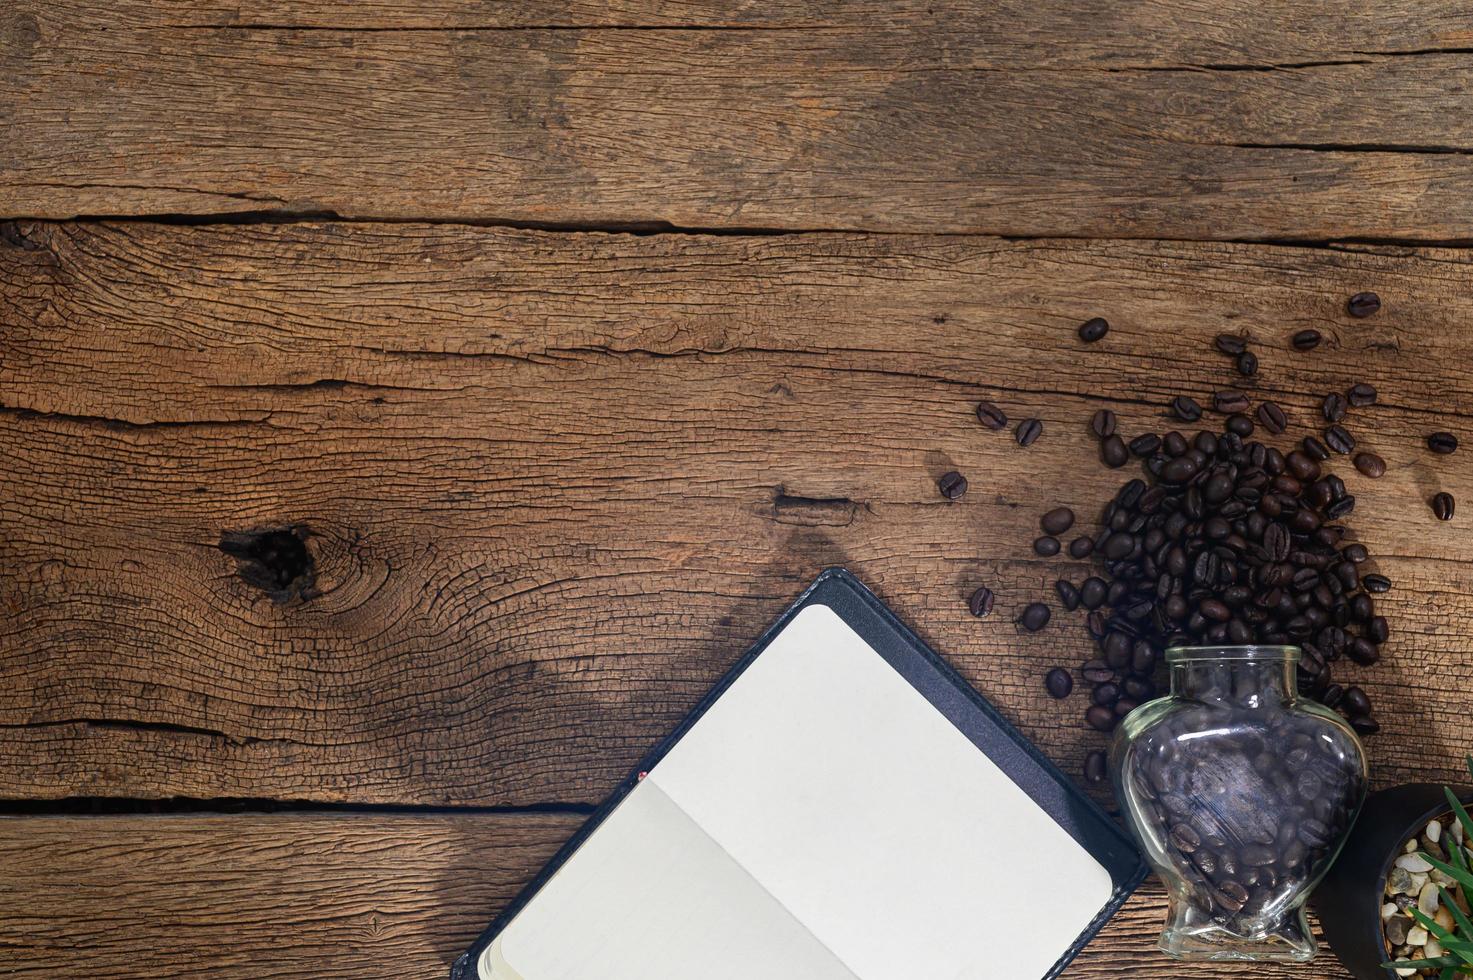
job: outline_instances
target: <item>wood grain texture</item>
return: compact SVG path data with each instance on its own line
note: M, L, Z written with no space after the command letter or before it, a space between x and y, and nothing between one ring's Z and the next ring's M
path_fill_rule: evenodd
M1351 428L1390 465L1375 484L1341 466L1360 501L1352 523L1398 586L1380 602L1394 630L1382 665L1344 673L1364 683L1388 732L1370 745L1379 783L1453 777L1471 740L1473 547L1465 513L1449 526L1434 521L1425 500L1439 488L1473 501L1473 456L1431 457L1422 444L1428 430L1467 430L1473 407L1470 256L1462 251L836 235L767 238L550 234L452 226L315 224L198 227L25 223L0 236L0 597L0 796L255 797L422 804L598 801L825 564L848 564L1069 772L1099 740L1079 725L1082 703L1047 700L1039 680L1046 667L1084 660L1089 641L1072 615L1034 636L1011 625L1017 610L1084 566L1030 555L1039 512L1064 502L1089 520L1125 476L1099 467L1085 422L1096 407L1114 407L1127 434L1162 427L1162 405L1181 390L1202 395L1237 378L1209 341L1220 330L1250 331L1264 363L1251 392L1282 402L1303 435L1324 392L1364 379L1381 388L1381 403L1352 415ZM268 600L216 546L223 532L305 526L320 596L283 605ZM979 396L1045 422L1045 436L1028 451L974 420ZM1346 318L1344 297L1372 287L1387 304L1371 321ZM970 619L964 597L985 582L1000 595L992 620ZM972 478L968 496L948 505L933 481L954 466ZM1082 346L1073 327L1094 313L1115 323L1104 343ZM1312 325L1328 336L1313 355L1289 351L1286 335Z
M544 4L523 15L502 4L473 6L483 30L460 30L472 7L441 4L410 15L383 3L349 14L343 5L288 4L278 20L263 6L125 3L121 15L99 5L18 0L0 15L0 123L17 136L0 159L0 215L49 217L238 211L333 212L346 216L615 226L973 232L1022 235L1259 239L1387 238L1444 241L1473 239L1473 121L1467 89L1473 72L1469 11L1444 3L1328 15L1308 3L1092 5L898 6L783 5L749 19L769 29L730 29L717 5L674 8L682 26L630 6ZM523 19L549 29L516 29Z
M30 818L0 820L0 945L6 977L106 976L115 980L300 978L304 980L434 980L577 826L575 818L548 816L257 816ZM1136 896L1064 973L1066 980L1105 980L1125 975L1144 980L1208 980L1226 975L1221 964L1180 964L1153 951L1164 914L1164 894L1151 882ZM1255 966L1252 975L1270 980L1341 980L1348 976L1327 952L1312 964L1291 967Z

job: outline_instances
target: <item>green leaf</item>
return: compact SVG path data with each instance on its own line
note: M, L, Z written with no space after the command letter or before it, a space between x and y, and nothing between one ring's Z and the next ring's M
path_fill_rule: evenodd
M1434 867L1455 879L1466 889L1473 890L1473 872L1465 868L1458 868L1429 855L1421 851L1420 856Z
M1460 963L1453 957L1440 957L1433 959L1425 959L1402 961L1384 962L1380 965L1386 969L1409 969L1427 967L1457 967Z
M1473 842L1473 818L1450 787L1444 787L1445 795L1449 802L1451 808L1456 815L1465 832L1465 843Z
M1456 944L1460 941L1448 931L1422 912L1416 907L1412 907L1408 911L1419 924L1440 941L1446 943Z
M1448 908L1455 922L1459 934L1465 941L1473 942L1473 923L1455 902L1445 887L1440 885L1438 887L1441 904Z

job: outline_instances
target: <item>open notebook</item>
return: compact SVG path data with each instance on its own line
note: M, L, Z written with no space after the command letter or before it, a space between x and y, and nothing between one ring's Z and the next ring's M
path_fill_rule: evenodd
M827 571L669 741L665 743L458 964L453 976L486 980L962 980L1042 978L1054 975L1140 880L1144 866L1127 838L846 572ZM1038 901L1047 903L1046 923L1038 920Z

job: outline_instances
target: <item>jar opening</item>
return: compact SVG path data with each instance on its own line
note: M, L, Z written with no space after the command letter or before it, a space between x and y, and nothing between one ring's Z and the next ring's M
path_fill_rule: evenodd
M1250 661L1269 662L1273 661L1296 662L1301 658L1301 648L1297 646L1281 645L1236 645L1220 646L1205 645L1201 646L1177 646L1166 649L1165 657L1168 664L1208 661Z

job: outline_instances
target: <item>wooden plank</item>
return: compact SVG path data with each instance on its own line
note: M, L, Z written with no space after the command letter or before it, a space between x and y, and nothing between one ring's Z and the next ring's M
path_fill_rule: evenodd
M1381 387L1381 403L1352 417L1352 428L1391 468L1376 484L1340 466L1360 501L1352 523L1398 586L1380 602L1394 629L1383 664L1344 674L1364 682L1388 731L1370 747L1379 782L1454 777L1469 740L1473 536L1434 521L1424 501L1439 488L1473 501L1471 456L1431 457L1421 440L1437 427L1467 432L1473 401L1468 253L1450 250L1345 250L1209 244L826 235L767 238L550 234L452 226L328 224L174 227L127 223L4 227L0 252L0 597L0 797L123 796L261 797L394 803L596 801L664 734L825 564L849 564L1069 772L1100 740L1080 727L1081 703L1047 700L1039 679L1047 666L1084 660L1089 641L1073 616L1031 636L1010 624L1016 610L1083 565L1034 559L1028 547L1044 507L1069 503L1088 522L1124 476L1098 467L1084 421L1097 407L1114 407L1127 434L1162 427L1161 406L1177 392L1207 393L1237 378L1209 341L1220 330L1251 331L1264 366L1249 388L1284 404L1302 435L1323 393L1366 378ZM317 598L272 603L216 546L226 532L299 525L310 529ZM1045 421L1046 435L1027 452L973 418L979 396ZM951 466L970 475L973 490L954 506L939 499L933 480ZM969 618L963 599L982 582L998 590L1000 611L983 623ZM1346 295L1375 287L1387 306L1369 321L1344 316ZM1095 312L1115 321L1105 342L1082 346L1073 327ZM1285 336L1312 325L1328 336L1313 355L1289 351Z
M451 961L575 828L577 819L559 816L461 815L457 816L243 815L228 817L40 817L0 820L0 855L8 871L0 879L0 942L7 977L104 976L121 980L167 977L253 980L265 976L308 980L443 977ZM1206 980L1223 976L1221 964L1182 964L1152 950L1164 916L1164 893L1152 882L1137 895L1063 975L1070 980L1101 980L1127 975L1145 980ZM1315 963L1289 967L1256 966L1254 975L1277 980L1340 980L1349 976L1326 951Z
M760 4L689 0L676 4L647 0L529 0L519 3L486 3L481 0L431 0L410 4L392 0L121 0L103 6L86 0L59 0L40 8L39 16L98 29L124 23L145 27L266 27L355 30L499 30L552 28L871 29L893 27L984 34L997 46L996 57L1013 57L1019 66L1045 65L1094 53L1158 64L1227 63L1266 65L1311 55L1326 60L1357 54L1466 48L1473 39L1473 21L1465 5L1443 0L1351 10L1275 0L1257 5L1240 0L1186 4L1152 0L1130 5L1107 0L996 0L985 5L954 0L769 0ZM38 7L22 7L35 16Z
M1316 4L1242 1L1213 6L1095 4L1078 14L1020 3L977 9L862 6L831 27L764 29L502 29L494 14L488 30L439 30L468 8L449 5L411 16L323 8L355 29L337 30L289 6L284 28L248 26L270 11L243 9L244 27L211 27L235 6L130 3L123 18L105 6L18 0L2 16L1 117L15 138L0 163L0 215L50 216L327 210L346 216L614 226L945 231L1032 235L1263 239L1406 238L1441 241L1473 238L1473 178L1462 159L1472 147L1470 13L1447 2L1326 17Z

